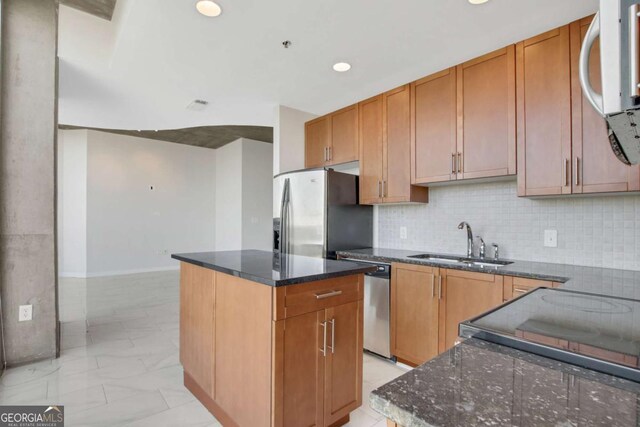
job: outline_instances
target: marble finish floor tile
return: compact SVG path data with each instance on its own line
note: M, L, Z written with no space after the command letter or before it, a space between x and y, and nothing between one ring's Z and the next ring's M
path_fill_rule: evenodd
M60 358L9 369L0 379L0 404L65 404L66 426L221 426L183 385L183 373L179 361L179 272L172 271L85 279L60 278L60 296L62 353ZM364 358L363 406L352 413L350 427L385 427L387 422L368 406L368 394L374 389L404 373L404 369L365 353Z

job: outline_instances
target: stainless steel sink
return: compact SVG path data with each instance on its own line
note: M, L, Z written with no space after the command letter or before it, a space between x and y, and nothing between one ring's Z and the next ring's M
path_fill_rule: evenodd
M456 264L460 264L475 265L481 267L492 267L496 268L505 266L514 263L509 261L490 259L472 258L435 254L420 254L409 256L409 258L422 259L438 262Z

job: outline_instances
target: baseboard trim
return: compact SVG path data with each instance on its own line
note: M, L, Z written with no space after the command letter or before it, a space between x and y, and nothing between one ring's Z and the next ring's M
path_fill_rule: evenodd
M168 271L179 271L179 266L171 266L169 267L148 268L142 269L121 270L87 273L65 272L59 273L58 277L67 278L91 278L113 276L148 273Z

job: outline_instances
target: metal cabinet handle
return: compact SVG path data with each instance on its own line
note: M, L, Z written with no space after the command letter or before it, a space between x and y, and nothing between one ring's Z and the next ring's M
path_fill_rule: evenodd
M565 182L565 186L569 186L569 172L571 165L570 161L567 157L565 160L565 168L564 172Z
M332 147L328 147L328 160L331 161L332 159Z
M575 183L576 185L580 185L580 158L576 156L575 161Z
M530 290L526 289L518 288L514 288L513 291L515 293L521 293L523 294L528 292Z
M315 294L316 299L321 300L319 299L324 299L329 298L335 296L341 295L343 291L339 290L333 290L326 293L319 294Z
M382 198L382 181L378 181L378 197L381 198Z
M333 317L329 322L331 325L331 346L329 347L333 355L335 352L335 320Z
M457 169L458 173L461 173L462 171L462 153L460 152L459 151L457 155L458 159L457 164Z
M324 347L320 348L321 355L326 356L327 342L327 328L326 321L324 321L319 324L323 327L323 346Z
M439 300L442 299L442 276L438 276L439 280L438 289L438 298Z
M456 174L457 167L456 166L456 155L457 154L453 153L451 155L451 168L452 174Z
M637 3L629 8L629 59L630 91L630 96L634 97L639 95L640 81L639 74L640 46L638 42L639 25L638 24L639 11L640 9Z
M436 276L432 274L432 297L435 298L436 279Z
M384 179L382 182L382 198L387 197L388 188L387 190L386 186L387 188L386 182Z
M326 162L328 161L327 148L328 147L324 147L324 161Z

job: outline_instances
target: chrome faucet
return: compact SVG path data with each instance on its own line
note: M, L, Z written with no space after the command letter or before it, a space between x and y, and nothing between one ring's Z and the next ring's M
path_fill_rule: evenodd
M471 227L468 223L463 221L458 225L458 229L462 230L466 225L467 233L467 257L470 257L469 258L473 256L473 235Z
M483 241L482 237L478 236L478 240L480 241L479 252L479 258L485 258L486 248L486 246L484 240Z

